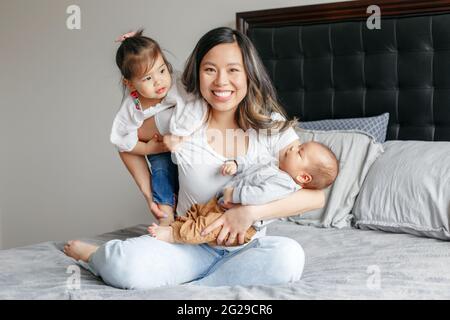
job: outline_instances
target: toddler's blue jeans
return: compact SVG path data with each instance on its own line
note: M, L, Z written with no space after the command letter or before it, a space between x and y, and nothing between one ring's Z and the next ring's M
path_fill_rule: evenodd
M175 196L178 192L179 187L178 178L178 166L172 161L170 152L166 152L166 153L147 155L147 159L151 166L151 182L153 201L158 204L169 205L173 207L175 206Z

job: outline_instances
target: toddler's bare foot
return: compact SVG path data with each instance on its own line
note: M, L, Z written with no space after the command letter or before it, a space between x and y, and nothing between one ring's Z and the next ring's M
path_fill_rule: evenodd
M167 205L160 204L158 205L161 210L167 214L167 217L163 218L160 218L158 221L160 226L169 226L173 221L174 223L174 210L171 206Z
M152 225L148 227L148 230L150 234L160 240L165 241L170 243L174 243L173 234L173 228L170 226L158 226L157 224L153 223Z
M97 246L83 242L79 240L69 240L64 247L64 253L68 256L73 258L76 260L81 260L85 262L88 262L89 258L93 252L94 253L98 248L98 246Z
M169 215L167 218L163 218L158 220L160 226L170 226L170 224L174 222L174 217L173 215Z
M157 204L154 202L152 202L151 207L152 212L156 212L160 214L160 216L157 216L158 222L160 226L169 226L173 221L174 223L174 211L172 207L168 205L165 205ZM162 213L166 215L166 217L162 217Z

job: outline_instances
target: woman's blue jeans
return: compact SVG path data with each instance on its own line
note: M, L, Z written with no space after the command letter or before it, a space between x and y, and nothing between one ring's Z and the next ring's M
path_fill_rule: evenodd
M96 275L101 277L106 284L119 288L128 289L148 289L158 287L188 283L196 285L214 286L255 285L271 285L291 282L299 280L303 271L305 256L302 247L294 240L285 237L265 236L254 240L242 248L232 251L217 249L206 244L199 245L173 244L162 241L148 235L124 240L112 240L99 247L97 251L91 255L88 264L81 263Z

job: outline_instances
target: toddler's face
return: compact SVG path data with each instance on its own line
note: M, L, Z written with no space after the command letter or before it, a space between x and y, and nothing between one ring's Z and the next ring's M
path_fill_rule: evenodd
M159 54L151 70L141 77L133 79L128 83L132 85L128 87L131 91L137 90L140 95L148 99L162 99L165 97L171 86L172 80L168 68L163 59Z
M287 173L299 184L308 183L311 178L310 174L308 173L308 169L315 161L317 154L323 151L314 144L315 143L308 142L301 144L299 140L296 140L285 152L279 159L279 168Z

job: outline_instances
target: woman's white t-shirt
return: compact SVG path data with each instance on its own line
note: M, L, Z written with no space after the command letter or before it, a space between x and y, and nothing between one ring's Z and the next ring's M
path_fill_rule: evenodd
M177 209L177 215L183 215L193 204L200 203L206 203L220 191L232 178L232 176L223 176L220 171L221 167L225 161L234 159L227 158L215 151L208 142L206 133L208 125L204 124L199 130L195 132L191 139L182 143L178 150L172 153L172 158L178 166L180 188L179 189ZM290 128L279 134L269 136L263 133L259 133L252 129L247 131L249 138L249 142L246 155L247 161L257 163L264 161L266 164L268 159L278 159L278 151L283 148L298 138L293 128ZM256 238L265 235L265 226L253 237ZM272 120L285 120L278 114L273 114ZM239 247L224 247L224 249L231 250Z

